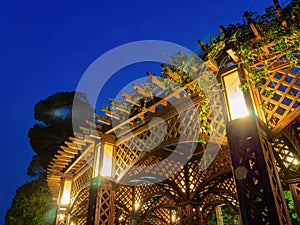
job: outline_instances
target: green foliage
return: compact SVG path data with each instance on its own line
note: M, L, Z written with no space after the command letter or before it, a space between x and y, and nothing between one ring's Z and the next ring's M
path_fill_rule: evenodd
M53 224L54 222L56 211L54 207L55 203L51 198L51 194L46 181L45 176L41 175L38 179L28 182L23 185L17 189L16 194L14 198L10 209L7 210L5 218L5 225L44 225Z
M29 130L28 135L32 149L36 153L33 157L28 168L28 175L35 176L42 172L44 172L53 156L60 147L70 136L73 136L72 117L72 106L75 92L59 92L50 96L44 100L39 101L34 108L34 118L40 122L36 124ZM93 109L89 104L84 94L77 93L77 100L76 102L82 110L75 115L75 121L77 125L85 126L85 118L92 118Z
M291 0L290 4L283 9L283 14L288 24L287 28L283 26L274 6L267 7L263 15L257 15L254 13L250 13L250 14L255 25L261 36L260 40L255 37L253 32L245 21L244 24L229 25L226 29L225 34L215 36L208 45L209 55L208 53L207 58L216 60L224 52L228 49L233 49L235 53L240 59L239 63L248 67L251 84L257 88L260 88L262 84L262 80L266 78L267 74L269 73L268 69L274 64L274 60L268 61L264 59L277 56L281 56L281 60L289 60L291 66L299 65L300 60L299 56L300 42L300 6L298 0ZM273 47L266 48L265 46L273 42ZM224 66L221 62L218 66L220 67Z
M223 222L224 225L239 225L239 220L238 216L234 211L234 210L226 205L222 205L221 210ZM216 225L217 223L217 221L216 212L215 207L210 213L207 218L207 225Z
M288 208L288 209L292 222L293 225L297 225L298 224L298 220L297 215L295 209L295 207L291 193L289 190L285 190L284 192L284 196L286 200Z

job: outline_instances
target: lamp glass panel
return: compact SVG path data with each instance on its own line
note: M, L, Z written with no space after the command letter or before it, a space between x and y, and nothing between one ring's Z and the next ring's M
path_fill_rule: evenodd
M232 120L244 117L249 115L249 111L248 111L243 93L241 89L240 88L240 81L238 73L238 71L236 71L223 77L228 105L229 116L230 120Z
M100 158L101 154L100 153L101 149L101 145L97 146L95 153L94 169L93 173L93 177L97 177L99 175L100 167Z
M64 184L63 193L61 199L61 204L64 205L68 205L70 203L70 199L71 189L72 181L70 180L66 180L65 182L64 180Z
M103 154L103 158L101 172L101 176L111 177L112 176L112 172L113 154L113 145L105 144L104 145Z

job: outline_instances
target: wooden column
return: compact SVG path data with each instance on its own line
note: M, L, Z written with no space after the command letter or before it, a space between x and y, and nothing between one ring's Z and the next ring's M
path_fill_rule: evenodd
M273 2L275 6L278 16L283 26L287 26L287 22L284 16L280 5L278 0L273 0Z
M223 219L222 214L221 205L218 205L218 207L217 205L215 209L216 211L217 225L223 225Z
M87 225L113 225L114 221L114 191L110 182L104 179L99 177L96 177L92 179L92 181L90 191L88 211Z
M266 224L279 225L290 225L291 223L285 199L284 200L283 192L273 155L272 148L268 140L267 135L262 124L254 117L249 116L244 118L234 120L227 123L227 134L232 162L233 169L243 225L262 225Z
M202 217L201 212L198 206L195 206L191 204L187 204L179 207L180 223L182 225L202 225Z

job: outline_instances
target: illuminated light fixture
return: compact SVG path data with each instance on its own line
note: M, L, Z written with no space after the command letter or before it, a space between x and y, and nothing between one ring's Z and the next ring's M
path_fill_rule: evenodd
M112 177L113 167L113 157L114 145L109 143L103 143L105 144L100 144L96 147L95 151L94 160L94 165L93 178L96 177L100 176L105 177Z
M176 215L174 214L172 214L171 218L172 222L175 222L176 220Z
M234 70L234 71L222 75L222 81L225 92L225 96L229 121L248 116L249 114L244 95L241 89L240 88L241 83L238 70Z
M64 220L65 218L65 214L59 214L59 217L58 217L60 221Z
M98 145L95 150L94 161L94 165L93 169L94 167L93 174L93 178L96 177L100 176L99 175L100 167L101 151L101 145Z
M102 158L102 164L101 168L100 175L106 177L112 177L113 159L113 151L114 147L113 145L108 143L104 143L103 147Z
M139 209L140 205L140 203L138 202L136 202L134 207L136 211Z
M70 203L71 191L72 181L70 180L66 180L64 181L63 192L61 198L61 202L60 200L61 205L69 205Z

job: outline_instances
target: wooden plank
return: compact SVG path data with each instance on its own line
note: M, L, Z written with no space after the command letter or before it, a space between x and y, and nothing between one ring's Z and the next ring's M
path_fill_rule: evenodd
M64 142L70 149L77 150L82 150L82 146L75 143L70 142L66 141Z
M278 124L270 131L270 135L269 135L271 140L278 136L288 125L300 116L300 107L298 107L291 113L290 113L288 117L286 117Z
M261 39L261 35L260 34L256 28L249 13L249 12L246 11L244 14L248 22L248 24L258 40Z
M86 142L83 140L78 138L72 137L71 137L68 139L74 143L78 144L79 145L84 145L82 146L86 145Z
M95 114L94 116L97 121L101 123L103 123L107 125L111 125L111 122L109 118L106 118L102 116Z
M200 78L200 77L196 79L187 84L179 90L175 91L161 100L151 106L150 105L152 111L154 106L155 108L159 106L159 105L163 105L167 103L168 101L169 100L175 97L175 98L179 99L180 97L180 93L184 90L185 90L191 86L193 86ZM149 109L145 109L145 111L143 111L131 117L127 120L122 122L106 132L105 133L105 134L109 134L113 132L117 129L119 129L123 126L133 121L138 118L143 118L144 114L147 112L149 112Z
M79 150L70 148L63 146L61 146L61 150L62 148L64 152L69 153L75 155L77 155L79 152Z
M75 165L79 164L79 163L84 161L85 157L87 157L88 153L90 153L94 151L94 143L91 143L82 153L72 164L68 167L64 173L65 174L69 173Z
M122 92L121 95L123 96L126 101L139 107L141 107L141 104L137 101L133 100L131 96L128 94L124 92Z
M160 80L164 78L159 77L161 78L156 77L155 75L150 72L147 72L147 74L150 78L152 83L153 83L159 87L163 90L166 90L167 88L165 84L166 83L164 83Z
M240 60L238 56L236 54L232 49L230 49L226 51L230 57L231 57L234 62L239 62Z
M75 154L69 153L65 153L67 152L61 151L59 149L58 153L63 156L70 158L74 158ZM55 155L56 157L59 155Z

